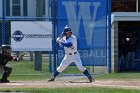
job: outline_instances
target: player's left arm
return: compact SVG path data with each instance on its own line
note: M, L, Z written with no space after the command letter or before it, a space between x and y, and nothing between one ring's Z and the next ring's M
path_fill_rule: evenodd
M8 54L4 55L5 59L7 59L9 61L18 61L18 58L17 57L13 57L11 54Z
M10 61L18 61L18 58L16 57L14 57L10 55L6 57L8 58L7 59Z
M68 48L72 46L74 44L71 42L60 42L63 46L68 47Z

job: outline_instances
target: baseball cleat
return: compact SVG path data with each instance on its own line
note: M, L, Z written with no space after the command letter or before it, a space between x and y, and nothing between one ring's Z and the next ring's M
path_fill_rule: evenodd
M96 81L92 78L89 78L89 81L90 83Z
M54 81L54 78L52 78L47 81L50 82Z
M0 79L0 83L10 83L10 81L8 80L4 80Z

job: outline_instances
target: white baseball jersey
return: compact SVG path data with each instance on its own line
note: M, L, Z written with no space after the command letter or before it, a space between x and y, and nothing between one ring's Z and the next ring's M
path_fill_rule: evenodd
M77 38L73 35L71 35L67 40L65 35L60 41L63 43L67 43L71 42L72 43L72 47L68 47L64 46L65 54L65 55L60 65L57 69L58 72L62 72L65 68L73 62L74 62L79 69L80 70L83 72L83 70L84 72L86 68L84 67L83 66L81 61L80 56L77 50Z
M61 40L62 43L67 43L71 42L73 46L68 48L69 47L65 47L64 45L65 54L77 52L77 38L73 35L71 35L66 41L66 36L64 36Z

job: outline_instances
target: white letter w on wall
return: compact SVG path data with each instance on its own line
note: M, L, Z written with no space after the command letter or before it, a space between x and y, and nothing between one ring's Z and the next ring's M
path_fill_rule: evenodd
M85 33L87 45L91 45L92 39L93 30L92 31L90 27L89 29L89 25L92 23L93 23L92 30L93 28L94 30L95 21L97 13L97 11L100 5L100 2L80 2L76 3L78 2L68 1L63 1L63 3L62 3L65 7L67 15L68 21L69 24L73 31L76 36L78 36L78 33L81 20L83 20L83 26ZM91 8L92 6L92 10Z

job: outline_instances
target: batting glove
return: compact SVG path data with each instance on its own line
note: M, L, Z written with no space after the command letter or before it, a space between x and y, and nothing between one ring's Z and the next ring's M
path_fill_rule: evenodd
M57 37L56 41L57 43L60 42L60 37Z
M14 58L14 61L18 61L20 59L18 58Z

